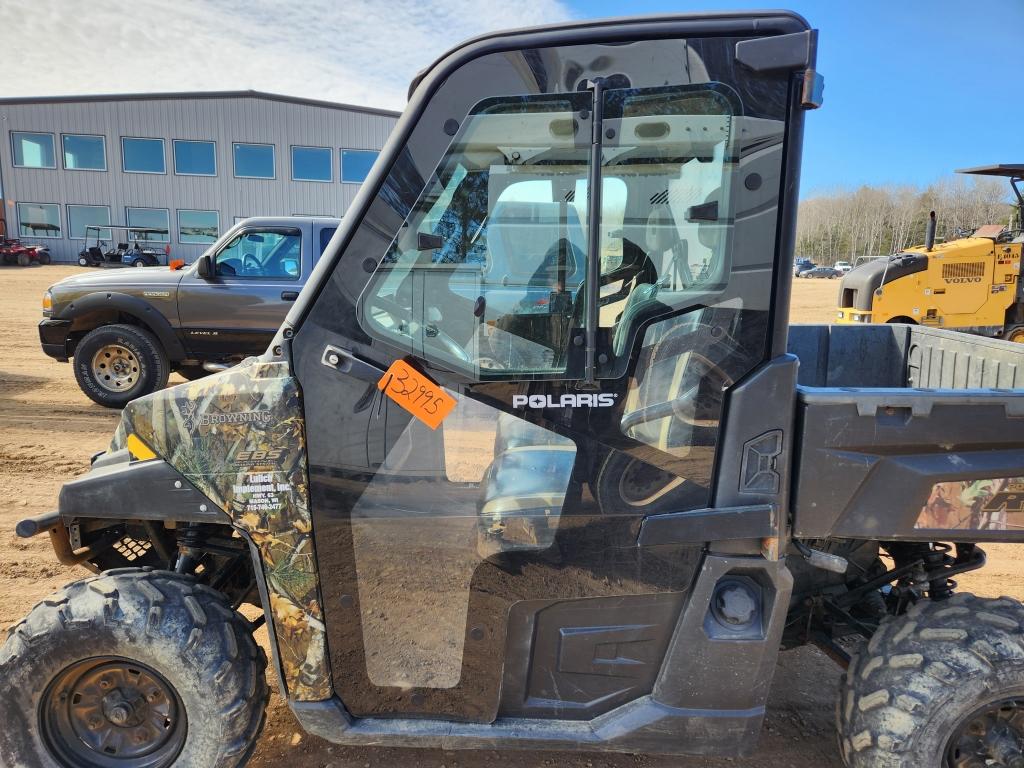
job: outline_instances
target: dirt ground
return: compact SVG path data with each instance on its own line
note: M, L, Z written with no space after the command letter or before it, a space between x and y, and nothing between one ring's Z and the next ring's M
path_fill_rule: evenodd
M119 415L92 403L77 388L70 366L57 363L41 353L36 329L43 290L62 277L82 271L80 267L52 266L23 268L0 267L0 324L6 340L0 365L0 498L8 500L0 509L0 633L13 624L43 597L85 572L57 565L47 539L19 540L13 532L18 520L54 509L61 483L86 469L90 455L107 447ZM841 765L834 744L832 724L833 698L839 674L834 664L811 648L781 654L758 754L745 760L667 758L648 756L496 751L457 752L426 750L339 747L301 733L290 712L275 692L267 727L251 765L265 768L287 763L305 768L408 767L480 768L497 764L518 768L567 765L576 768L696 768L704 766L823 768ZM989 564L983 571L958 578L962 588L984 595L1008 594L1024 600L1024 565L1009 546L988 546ZM834 316L836 282L799 280L794 284L793 322L828 322Z

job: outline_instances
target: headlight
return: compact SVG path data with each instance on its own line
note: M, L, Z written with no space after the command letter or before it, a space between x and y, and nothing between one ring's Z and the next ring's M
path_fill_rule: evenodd
M42 302L42 311L43 315L49 317L52 313L52 293L48 290L44 292Z

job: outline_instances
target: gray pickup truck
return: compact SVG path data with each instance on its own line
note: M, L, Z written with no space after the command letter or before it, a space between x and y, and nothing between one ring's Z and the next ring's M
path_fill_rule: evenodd
M51 286L43 296L43 319L38 326L43 352L63 363L74 357L75 377L84 393L101 406L121 407L133 399L164 387L172 370L191 380L232 365L245 357L264 352L338 226L338 218L258 217L242 220L222 236L193 264L182 269L151 269L93 273L69 277Z

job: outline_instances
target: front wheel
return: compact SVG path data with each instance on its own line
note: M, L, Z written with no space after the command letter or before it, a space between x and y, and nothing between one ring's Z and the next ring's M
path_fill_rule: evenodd
M1024 325L1018 325L1007 328L1002 336L1006 340L1018 343L1024 343Z
M248 760L263 725L268 692L265 676L266 657L253 638L250 623L230 607L224 596L186 576L160 571L121 569L72 584L36 606L26 619L12 629L0 653L0 718L6 725L0 732L0 764L44 768L169 768L173 766L213 766L235 768Z
M136 258L132 263L133 267L139 268L147 266L146 262L140 258Z
M106 407L122 407L134 399L162 388L166 385L169 375L169 362L166 354L157 338L146 329L129 325L110 325L97 328L87 334L78 345L74 354L74 369L76 378L82 391L95 402Z
M945 602L921 601L903 616L883 622L862 652L853 658L841 684L837 718L840 746L845 763L852 768L865 768L925 766L939 768L1015 767L1024 765L1024 605L1010 598L986 599L959 593Z

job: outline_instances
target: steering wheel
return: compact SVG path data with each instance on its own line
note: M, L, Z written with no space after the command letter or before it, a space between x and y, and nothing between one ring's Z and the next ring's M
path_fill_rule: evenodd
M444 352L467 364L473 365L477 363L456 340L435 325L427 323L424 327L424 336L441 347ZM396 321L396 325L405 325L416 324L411 311L392 300L381 296L375 296L370 303L371 310L376 309L384 311ZM395 331L411 337L411 333L399 331L396 327Z
M243 255L242 268L243 274L256 274L260 273L262 269L262 265L256 256L250 252Z

